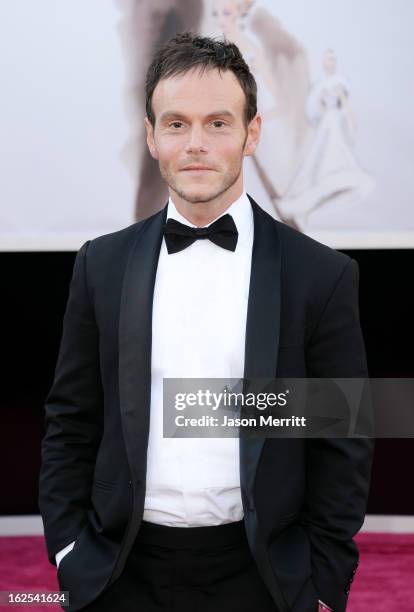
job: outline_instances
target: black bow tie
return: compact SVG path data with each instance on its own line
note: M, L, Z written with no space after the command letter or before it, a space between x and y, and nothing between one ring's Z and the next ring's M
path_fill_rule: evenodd
M169 254L181 251L192 244L195 240L207 238L216 244L228 250L235 251L238 238L238 232L231 214L226 214L207 227L191 227L181 223L174 219L169 218L164 226L164 235L167 248Z

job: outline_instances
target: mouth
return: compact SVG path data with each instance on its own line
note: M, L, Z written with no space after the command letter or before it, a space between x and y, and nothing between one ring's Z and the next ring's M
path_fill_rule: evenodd
M202 176L207 174L211 172L211 170L207 170L205 169L203 170L184 170L183 172L190 175L190 174L193 176Z
M198 173L209 172L214 170L212 169L207 167L199 166L193 165L195 166L190 166L186 167L181 170L183 172Z

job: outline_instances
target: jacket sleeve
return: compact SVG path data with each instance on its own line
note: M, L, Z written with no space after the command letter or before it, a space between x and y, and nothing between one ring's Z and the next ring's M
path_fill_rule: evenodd
M374 444L371 438L315 438L306 440L307 486L303 519L311 544L313 581L321 599L337 612L345 611L350 586L358 564L358 550L352 538L362 526L366 511ZM367 378L368 372L364 343L359 320L358 291L359 271L357 262L349 259L332 289L307 346L307 370L309 378Z
M103 421L103 396L99 360L99 337L87 281L87 260L89 241L82 246L76 257L63 324L63 331L53 384L45 402L45 433L41 446L41 465L39 481L39 508L42 516L49 560L56 565L55 554L76 539L86 521L87 510L90 506L91 487L97 450L102 435Z

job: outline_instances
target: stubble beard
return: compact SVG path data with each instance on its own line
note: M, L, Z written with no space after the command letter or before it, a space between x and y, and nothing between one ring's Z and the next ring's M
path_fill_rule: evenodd
M170 189L176 193L180 198L192 204L209 202L219 197L233 186L239 178L242 170L243 156L242 154L238 168L233 171L231 169L226 171L219 185L211 188L213 191L209 193L196 192L196 186L190 187L187 189L180 186L177 180L176 174L169 171L170 170L159 163L159 167L162 178L164 179ZM247 134L245 141L246 143Z

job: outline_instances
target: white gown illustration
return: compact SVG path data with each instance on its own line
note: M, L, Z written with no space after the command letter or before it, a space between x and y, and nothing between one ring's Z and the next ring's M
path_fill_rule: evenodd
M279 205L285 215L294 217L300 227L304 227L308 221L308 216L320 206L334 204L336 208L344 208L359 203L369 195L375 186L373 179L360 165L354 153L356 129L355 120L349 101L349 85L346 78L336 73L336 57L332 50L327 50L324 55L325 76L313 86L309 94L306 105L306 114L309 120L315 127L314 134L309 143L303 159Z

